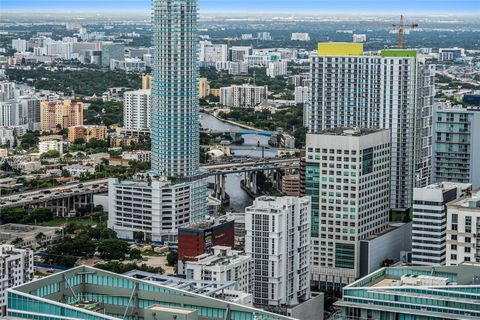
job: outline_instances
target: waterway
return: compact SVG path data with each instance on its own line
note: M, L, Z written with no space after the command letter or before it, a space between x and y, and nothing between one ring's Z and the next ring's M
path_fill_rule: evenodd
M232 146L231 151L238 157L243 157L262 158L262 146L263 148L263 155L265 158L277 156L278 151L274 148L269 148L268 141L270 137L258 135L245 135L244 137L245 143L241 146ZM230 211L239 212L244 212L245 207L252 205L253 201L240 187L240 182L243 178L243 175L229 174L231 175L227 175L226 184L226 191L230 196ZM216 130L236 130L240 131L245 129L235 125L221 121L210 115L205 113L201 113L201 124L202 128ZM214 178L210 177L208 182L214 182ZM259 143L261 147L257 147Z

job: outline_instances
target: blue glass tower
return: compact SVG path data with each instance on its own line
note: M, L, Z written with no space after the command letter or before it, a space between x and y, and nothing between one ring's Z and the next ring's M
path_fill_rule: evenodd
M152 97L152 121L151 126L152 150L152 171L154 175L162 177L188 178L198 174L199 164L199 112L198 91L197 30L197 0L153 0L153 39L155 48L153 68Z

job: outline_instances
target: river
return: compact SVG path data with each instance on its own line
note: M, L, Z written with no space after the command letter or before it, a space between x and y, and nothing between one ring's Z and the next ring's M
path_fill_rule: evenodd
M229 210L236 212L244 212L245 207L252 205L253 201L240 187L240 182L243 178L243 175L229 174L231 175L227 175L226 184L226 191L230 196L230 205ZM238 147L232 146L230 150L234 152L235 156L248 156L254 158L262 158L262 148L257 147L258 143L264 147L269 147L268 143L269 137L258 135L245 135L244 138L245 141L243 145ZM210 115L205 113L201 113L201 126L206 129L221 130L246 130L238 126L229 123L223 122ZM274 148L263 149L264 153L264 157L275 157L278 151ZM214 178L210 177L208 182L214 182Z

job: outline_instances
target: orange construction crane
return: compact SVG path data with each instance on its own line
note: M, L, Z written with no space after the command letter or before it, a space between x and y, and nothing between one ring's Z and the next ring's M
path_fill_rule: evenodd
M400 21L399 23L395 23L384 21L362 21L362 23L369 24L376 24L387 25L392 26L398 29L398 36L399 34L398 43L398 48L403 48L403 43L404 33L406 29L414 29L418 27L418 24L414 23L412 23L408 24L404 23L404 18L402 14L400 17Z

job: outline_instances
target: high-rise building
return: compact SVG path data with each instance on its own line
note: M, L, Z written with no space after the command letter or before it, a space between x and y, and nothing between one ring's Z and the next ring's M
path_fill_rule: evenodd
M444 183L433 184L423 188L415 188L413 196L413 215L412 238L412 264L416 265L433 266L445 265L446 261L447 217L447 203L455 200L463 196L471 190L471 184L454 183L446 182Z
M480 237L480 189L478 189L455 201L450 202L447 206L447 238L446 265L448 266L471 262L476 263L480 263L480 248L477 244Z
M18 52L25 52L28 50L29 46L29 44L27 40L19 39L12 39L12 48Z
M213 44L209 41L201 41L200 44L200 53L199 51L200 62L209 65L215 65L216 62L223 62L228 60L228 46L225 44Z
M133 130L149 130L151 125L151 90L145 89L140 90L124 92L123 124L126 129Z
M268 93L268 86L257 86L246 84L241 85L233 85L229 87L224 87L220 88L220 104L226 106L232 107L236 107L253 108L267 99Z
M310 298L310 200L306 197L302 198L294 197L270 197L265 196L255 199L254 204L245 210L245 227L246 231L245 244L245 252L253 257L253 281L254 305L279 307L295 305Z
M7 289L29 282L33 280L33 251L28 249L19 249L12 245L2 244L4 245L0 245L0 280L1 284L0 289L0 316L6 316L7 296Z
M56 131L59 129L67 128L73 126L79 126L83 125L83 103L79 102L73 103L69 100L62 101L56 101L52 102L48 101L42 101L40 104L40 125L42 131Z
M199 167L199 106L197 48L197 0L154 0L153 5L153 38L154 48L151 114L151 170L149 174L151 182L125 181L111 180L109 184L109 225L125 239L152 239L152 241L173 241L177 239L178 228L203 219L207 214L207 184Z
M431 157L432 111L434 92L434 77L435 69L433 65L427 65L422 57L417 55L416 50L383 50L377 55L363 55L363 44L351 43L319 43L318 54L311 58L311 77L310 92L311 100L308 106L308 130L313 133L329 128L344 127L374 128L389 129L391 134L391 179L390 203L392 209L403 211L411 207L413 188L427 186L431 177Z
M306 101L309 100L309 87L303 86L296 86L294 91L295 99L295 103L298 104L302 104Z
M151 89L152 85L152 76L150 75L142 75L142 88L143 90L147 90Z
M253 275L253 262L251 256L241 251L234 250L230 247L224 246L214 246L211 253L202 254L196 257L195 261L187 261L185 264L185 275L187 280L208 280L220 282L233 281L237 281L237 290L247 293L252 293Z
M231 61L236 62L240 62L244 61L245 56L250 55L252 54L253 50L254 49L250 46L233 46L228 49L228 60Z
M113 60L122 61L125 59L125 45L123 44L103 44L101 48L102 55L101 62L102 66L106 67L110 67L112 58Z
M209 87L207 78L200 78L199 81L199 98L201 99L205 99L208 95Z
M305 176L305 195L312 198L311 234L312 238L312 284L320 288L337 290L357 279L360 273L360 241L381 232L387 228L389 220L390 164L390 134L388 130L376 129L349 129L338 128L321 131L317 134L307 134Z
M356 320L379 319L385 320L404 319L423 319L438 320L442 319L457 320L474 320L480 318L480 313L475 304L480 298L480 286L477 281L479 268L477 265L463 265L452 267L442 266L433 268L412 266L383 268L374 272L343 288L342 299L334 304L341 311L333 316L332 320Z
M274 78L278 76L283 76L287 74L287 61L272 61L267 63L266 75L272 78Z
M433 141L433 178L435 182L449 181L452 182L471 183L474 190L480 186L480 109L476 108L453 108L438 106L435 109L433 117L434 128Z

